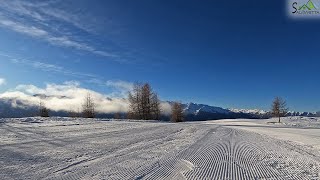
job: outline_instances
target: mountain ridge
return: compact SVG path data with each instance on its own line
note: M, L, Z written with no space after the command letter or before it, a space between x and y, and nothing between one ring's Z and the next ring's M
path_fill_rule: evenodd
M214 117L214 114L223 114L228 115L232 118L240 118L244 117L249 118L258 118L256 119L264 118L268 118L272 117L272 115L271 111L269 111L258 109L244 109L228 108L224 108L213 106L202 104L198 104L190 102L186 104L182 104L185 115L193 115L197 116L197 115L206 113L208 115L206 116ZM292 111L288 111L286 115L287 116L303 116L316 117L320 117L320 111L318 112L304 112Z
M268 111L257 109L243 109L229 108L225 108L203 104L199 104L191 102L189 103L183 103L182 105L186 120L195 120L226 119L230 119L245 118L256 119L269 118L272 116L270 111ZM0 118L11 117L18 117L33 116L37 115L38 107L35 105L26 104L25 102L19 99L9 98L0 98ZM287 116L305 116L320 117L320 112L306 112L288 111ZM68 116L68 111L52 111L51 109L50 114L53 116ZM115 113L97 113L97 117L106 118L112 118ZM51 96L46 96L39 94L35 94L34 97L49 98L55 98ZM170 119L168 114L163 116L166 121ZM174 103L171 101L162 101L171 105ZM64 96L59 98L69 99ZM122 113L124 118L126 113ZM108 99L112 101L112 97Z

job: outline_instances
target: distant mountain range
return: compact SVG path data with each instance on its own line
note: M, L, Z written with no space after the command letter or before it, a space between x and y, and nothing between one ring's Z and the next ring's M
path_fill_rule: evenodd
M253 110L233 109L226 109L219 107L211 106L203 104L189 103L187 104L183 104L183 109L187 120L207 120L224 119L228 119L247 118L251 119L270 118L269 114L261 110Z
M270 111L261 110L257 109L226 109L219 107L211 106L203 104L189 103L187 104L183 104L183 108L185 115L188 120L199 120L220 119L231 119L242 118L257 119L268 118L272 117L272 115ZM290 111L285 115L288 116L301 116L320 117L320 112L302 112Z
M270 118L271 116L271 112L257 109L227 109L219 107L211 106L203 104L188 103L186 104L182 104L186 120L204 120L227 119L231 119L244 118L255 119ZM18 99L5 99L0 99L0 118L11 117L19 117L36 116L38 111L38 106L33 106L26 104ZM286 116L305 116L320 117L320 112L301 112L289 111ZM64 111L50 111L50 116L69 116L68 112ZM111 118L115 115L111 113L101 113L96 115L97 117L104 118ZM169 121L169 117L164 115L163 118ZM171 104L174 102L167 101L167 103ZM44 96L37 94L33 96ZM124 118L126 114L122 114ZM66 97L59 97L62 98L68 98ZM112 100L112 98L109 99Z

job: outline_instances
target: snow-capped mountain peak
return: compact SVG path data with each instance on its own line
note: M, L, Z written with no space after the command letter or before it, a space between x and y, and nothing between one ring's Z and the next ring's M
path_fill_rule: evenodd
M259 114L263 115L268 113L268 111L257 109L238 109L233 108L229 109L229 110L235 113L240 113L255 114Z
M211 106L203 104L190 103L182 105L184 106L184 113L187 114L192 114L196 115L200 113L200 112L213 113L229 114L230 112L229 110L225 109L224 109L220 107Z

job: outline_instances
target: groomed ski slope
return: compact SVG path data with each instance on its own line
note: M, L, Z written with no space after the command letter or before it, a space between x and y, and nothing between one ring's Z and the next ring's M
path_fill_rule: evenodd
M180 123L171 123L131 121L118 121L59 118L23 118L19 119L0 119L0 179L65 179L69 180L78 179L319 179L320 165L319 149L310 145L282 139L267 134L256 129L252 132L249 126L241 126L241 120L237 121L240 125L232 127L232 123L224 124L219 121ZM291 127L300 129L305 127Z

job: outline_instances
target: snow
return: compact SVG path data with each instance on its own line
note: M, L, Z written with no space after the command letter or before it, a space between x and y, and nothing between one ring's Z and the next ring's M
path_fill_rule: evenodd
M233 109L228 109L231 111L235 113L240 113L255 114L259 114L263 115L268 113L268 111L257 109L239 109L231 108Z
M319 128L320 120L316 118L285 117L282 124L272 123L277 119L259 120L250 120L246 119L177 123L170 123L151 121L107 120L74 118L43 118L37 117L35 118L0 119L0 179L319 179L320 163L319 149L320 133Z
M241 119L233 120L220 120L212 122L207 122L221 125L253 132L261 134L266 135L282 140L289 141L315 148L318 149L315 151L320 151L320 118L312 117L305 117L296 116L292 117L287 117L281 118L281 123L279 123L277 118L272 119L258 120Z

